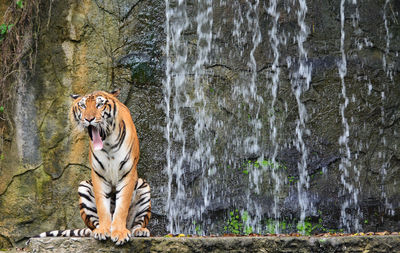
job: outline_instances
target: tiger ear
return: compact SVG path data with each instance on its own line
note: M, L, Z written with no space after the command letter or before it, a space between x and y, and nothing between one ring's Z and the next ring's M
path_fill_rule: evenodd
M80 95L72 94L69 96L75 100L80 97L82 97Z
M118 88L109 93L111 94L115 97L119 97L117 96L119 95L121 90Z

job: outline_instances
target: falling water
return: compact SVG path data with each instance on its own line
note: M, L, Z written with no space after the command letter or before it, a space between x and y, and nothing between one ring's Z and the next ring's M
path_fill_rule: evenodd
M385 36L386 44L385 51L382 58L383 68L385 72L386 70L386 75L390 78L393 84L393 68L392 64L388 63L387 60L389 53L391 33L390 33L388 25L388 16L387 18L388 7L390 0L386 0L384 6L383 14L383 18L385 30ZM382 155L381 178L382 177L381 181L382 189L382 198L384 201L385 212L386 212L390 215L394 215L394 212L392 204L390 204L386 194L385 183L386 178L387 180L387 167L389 166L389 162L386 162L387 158L385 152ZM381 99L382 103L381 108L381 117L382 125L385 125L385 112L384 105L386 97L384 91L381 94ZM382 143L386 151L387 148L387 142L386 138L384 134L382 134ZM381 133L383 133L384 129L380 129ZM385 86L385 91L387 88Z
M308 55L304 45L308 35L308 28L305 22L305 18L308 10L305 0L299 0L299 9L297 12L297 19L300 29L296 37L298 48L299 57L298 61L299 65L297 72L293 74L292 85L292 91L295 96L298 108L299 117L296 122L296 134L297 138L295 141L295 145L297 149L301 154L301 159L298 163L299 179L297 184L299 205L300 207L300 222L303 226L307 211L312 211L313 207L307 196L307 191L309 188L309 176L307 170L307 161L309 153L308 149L304 141L304 136L309 132L306 127L306 123L308 116L306 108L304 104L301 100L302 93L308 90L310 85L311 80L312 66L308 62ZM289 61L287 65L290 65Z
M299 218L303 228L306 216L316 214L311 197L309 172L312 156L308 145L311 125L304 98L309 92L313 67L309 58L306 43L310 32L306 22L308 9L306 0L295 0L286 2L284 15L297 15L297 25L294 32L281 24L280 1L274 0L265 3L259 0L235 1L229 8L232 27L222 27L230 23L216 19L216 13L229 6L228 2L220 1L220 9L214 9L217 4L211 0L201 0L188 4L182 0L174 1L166 0L166 77L164 83L165 138L167 142L166 154L167 162L165 170L168 176L167 215L169 222L168 230L172 233L198 232L195 226L200 222L205 235L215 205L220 205L218 211L230 208L240 208L240 215L249 214L243 225L253 228L253 232L264 232L261 223L266 218L274 218L275 232L280 232L279 220L283 219L281 212L283 205L280 198L286 194L285 180L288 174L277 169L280 152L295 147L300 156L297 166L299 177L296 196L290 195L293 189L289 189L288 198L297 197ZM360 230L361 213L358 201L360 191L359 182L360 174L356 160L357 151L352 154L350 142L350 121L347 117L351 98L355 102L354 96L349 96L347 82L348 74L345 44L345 0L340 1L340 59L337 64L341 88L339 95L342 102L339 109L342 132L339 141L341 158L339 166L342 187L339 194L344 200L341 209L341 224L347 231ZM278 109L288 113L286 101L280 102L278 90L287 87L285 81L286 73L280 65L285 56L290 82L290 88L297 107L295 129L291 134L279 129L288 126L283 122L287 119L277 114ZM386 13L390 0L386 0L384 14L386 37L386 49L382 61L386 72L391 68L388 63L390 38ZM264 43L269 45L271 52L271 62L256 58L263 49ZM227 78L226 85L218 92L211 92L216 78ZM297 56L283 54L293 49L286 42L286 38L294 38ZM231 42L219 37L221 29L232 29ZM245 189L239 193L224 183L228 181ZM243 163L258 164L241 175ZM382 163L382 180L385 181L388 163ZM353 16L353 27L358 26L358 8ZM268 30L263 30L261 24L268 19ZM272 184L268 192L263 192L268 182ZM194 18L189 18L187 13L194 10ZM264 7L268 17L260 15ZM364 41L367 47L371 43L366 37ZM368 84L368 88L371 95L372 84ZM225 46L218 48L222 40ZM387 200L383 189L382 197ZM382 104L386 101L383 93ZM386 118L383 111L382 119Z
M342 119L343 134L339 137L339 143L342 147L341 152L341 161L339 165L339 169L341 172L341 182L343 185L342 193L345 198L341 207L341 225L345 228L347 232L351 232L351 226L353 226L356 231L360 231L360 225L359 220L360 210L358 206L358 200L359 188L356 188L352 182L351 177L357 183L360 175L355 165L352 172L350 170L352 165L351 162L351 153L349 145L350 128L345 113L345 111L349 103L349 99L346 92L345 76L347 75L347 63L345 49L344 50L345 36L344 26L345 20L345 0L341 0L340 9L341 31L341 42L340 44L341 60L338 64L338 68L342 87L342 96L344 100L344 103L340 105L340 112ZM347 213L348 208L356 208L356 214ZM346 196L348 193L349 197Z
M204 71L205 65L209 63L209 55L211 51L212 33L213 18L212 15L212 0L205 0L207 1L198 0L198 11L196 19L197 25L197 61L193 67L194 77L194 86L195 95L192 101L192 106L197 108L194 112L194 117L196 121L194 128L194 135L197 149L193 153L190 166L195 170L201 170L203 205L197 210L196 217L197 221L201 219L201 215L208 206L210 202L209 186L209 182L208 178L212 176L215 172L215 159L212 153L212 146L216 138L209 134L208 132L213 120L212 114L207 109L208 103L203 86L207 86L208 80Z
M255 111L250 121L250 126L252 129L252 136L247 136L244 142L246 153L253 154L258 154L260 151L260 147L259 143L260 139L260 133L262 125L259 115L260 106L263 102L263 98L258 93L256 82L257 80L257 63L254 54L262 39L260 30L258 13L259 9L259 1L257 0L253 3L247 0L248 10L246 14L246 17L248 25L248 29L252 34L252 47L249 56L249 60L247 64L250 70L251 75L248 87L248 94L244 97L250 109ZM247 210L255 209L255 218L247 221L247 226L251 226L255 228L255 232L259 232L260 228L256 224L261 220L262 210L258 202L252 200L250 193L248 190ZM262 182L261 177L264 166L255 167L249 172L250 179L253 183L255 192L257 194L261 193L259 187ZM250 99L246 99L248 95Z
M185 84L186 72L185 65L187 58L187 45L182 36L183 31L188 27L188 21L185 4L181 0L171 8L169 0L166 0L166 34L167 34L165 51L167 60L166 67L166 79L164 85L164 109L166 116L166 124L165 135L168 145L166 153L167 160L166 171L168 175L168 192L167 207L169 223L169 231L180 232L181 227L180 223L183 219L185 215L185 191L183 181L183 172L182 167L186 157L185 144L186 138L183 126L183 120L181 115L186 101L180 101L182 94L185 94ZM173 191L173 179L174 177L177 189ZM173 149L174 142L177 142L178 150Z
M387 76L388 76L393 80L392 66L389 66L388 62L387 61L388 53L389 55L390 39L391 35L388 26L388 21L387 17L388 7L390 0L386 0L384 6L383 15L385 31L386 34L385 35L386 44L385 51L382 58L383 69L386 71Z
M278 37L278 22L280 14L277 11L277 0L272 0L267 10L268 14L272 17L272 26L268 33L270 37L270 43L273 51L274 59L271 68L272 77L271 92L272 97L270 107L270 116L269 121L271 132L270 137L272 149L271 161L273 165L277 164L276 158L278 153L277 130L278 129L276 120L275 111L275 106L277 98L277 93L278 89L280 72L279 61L280 55L279 51L279 47L280 41ZM278 169L274 165L271 169L271 175L274 181L274 190L273 194L274 202L272 210L275 222L275 229L276 233L280 233L280 228L279 221L280 217L279 202L279 194L281 190L281 186L282 180L278 173Z

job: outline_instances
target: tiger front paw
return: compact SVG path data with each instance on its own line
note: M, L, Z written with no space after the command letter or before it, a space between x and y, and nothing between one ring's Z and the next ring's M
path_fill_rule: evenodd
M150 231L146 228L140 227L138 228L134 228L132 232L132 235L135 237L149 237L150 235Z
M99 227L95 229L94 229L92 233L95 239L100 240L106 240L109 236L110 238L110 228L103 227Z
M121 229L118 229L112 230L111 235L111 240L114 242L116 242L116 245L121 245L129 241L130 239L131 234L129 230L125 228Z

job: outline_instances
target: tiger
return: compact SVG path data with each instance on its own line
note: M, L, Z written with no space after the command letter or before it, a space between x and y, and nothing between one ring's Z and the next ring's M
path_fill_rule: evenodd
M139 159L139 142L135 126L128 108L121 102L117 98L120 93L120 89L111 92L97 91L83 96L79 95L71 95L73 101L70 111L70 119L74 128L80 132L85 131L89 134L89 162L91 166L91 180L80 182L78 189L80 214L87 228L70 230L59 230L42 233L36 237L59 236L89 236L99 240L105 240L109 237L117 245L121 245L129 241L131 237L150 237L150 232L147 227L151 216L150 186L145 180L138 178L137 167Z

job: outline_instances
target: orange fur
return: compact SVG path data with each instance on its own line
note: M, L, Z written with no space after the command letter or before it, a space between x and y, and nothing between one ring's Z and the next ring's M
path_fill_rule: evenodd
M85 120L93 120L96 122L103 120L102 115L106 109L113 113L115 105L117 108L117 113L114 119L115 129L121 129L124 125L126 129L126 136L124 136L124 145L131 147L131 151L130 158L133 162L129 172L122 180L125 186L122 189L119 196L121 199L113 215L107 209L107 201L106 194L102 189L102 184L104 184L104 179L95 171L94 154L92 141L90 141L89 161L92 169L91 174L98 216L99 216L99 226L93 230L93 233L98 235L103 238L111 236L112 239L124 242L130 236L130 232L126 227L126 221L135 185L138 179L137 170L137 164L139 160L139 142L135 126L132 120L129 109L115 97L119 94L115 94L99 91L85 96L85 106L78 104L84 97L74 97L75 99L70 112L71 121L77 126L82 128L81 123ZM104 98L110 103L100 106L96 103L96 99L100 96ZM81 213L81 215L88 227L94 228L92 223L86 221L86 215ZM146 215L143 227L147 225L150 218L150 213ZM115 191L115 185L113 185L113 191ZM111 168L117 170L119 168Z

